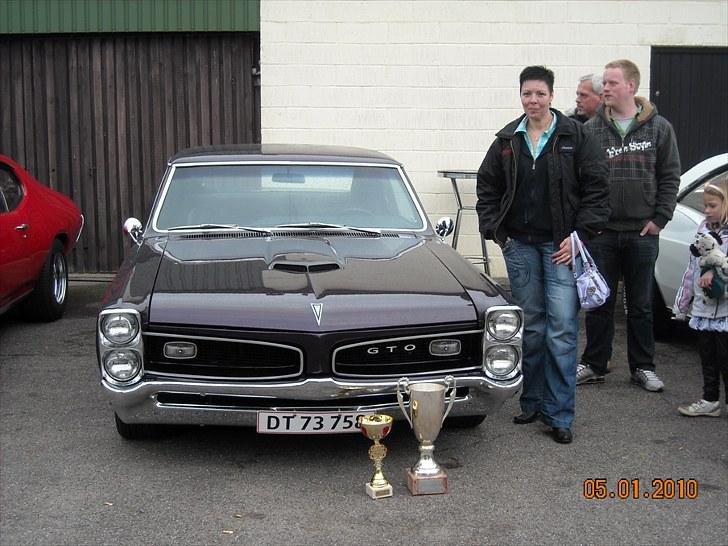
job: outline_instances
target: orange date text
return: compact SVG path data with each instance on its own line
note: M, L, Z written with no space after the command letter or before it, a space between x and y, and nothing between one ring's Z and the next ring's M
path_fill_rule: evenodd
M604 478L590 478L583 481L582 489L583 497L589 500L620 499L620 500L635 499L663 500L668 499L685 499L692 500L697 498L699 493L698 481L694 479L653 478L649 483L638 478L620 479L611 482Z

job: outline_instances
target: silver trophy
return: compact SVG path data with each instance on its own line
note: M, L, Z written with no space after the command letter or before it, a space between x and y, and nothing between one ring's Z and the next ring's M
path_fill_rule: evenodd
M408 488L411 494L415 495L447 493L448 487L447 474L437 463L433 458L434 444L444 421L452 408L455 397L455 378L449 375L444 378L444 385L439 383L410 383L406 377L401 378L397 385L397 397L399 405L414 432L419 444L420 458L414 467L408 468L406 472ZM403 393L409 395L409 413L405 407ZM447 390L452 390L446 410L445 403Z

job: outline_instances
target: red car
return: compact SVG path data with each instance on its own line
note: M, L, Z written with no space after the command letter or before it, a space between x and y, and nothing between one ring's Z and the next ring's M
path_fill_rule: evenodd
M83 218L77 206L67 197L41 184L19 165L8 157L0 155L0 314L16 303L21 303L23 313L29 320L50 321L61 317L65 308L68 280L67 256L77 241L83 225Z

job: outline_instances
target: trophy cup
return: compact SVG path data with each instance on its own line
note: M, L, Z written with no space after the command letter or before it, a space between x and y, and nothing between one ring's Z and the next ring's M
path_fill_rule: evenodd
M392 496L392 486L384 476L382 470L383 459L386 455L388 450L384 445L380 443L380 440L387 436L391 430L393 419L391 416L379 414L358 416L361 433L375 443L368 450L369 457L374 463L375 470L370 482L365 485L366 492L373 499L383 498Z
M431 383L416 383L410 384L406 377L400 379L397 385L397 397L399 405L414 432L419 444L420 458L414 467L408 468L406 472L408 489L412 495L439 494L446 493L448 489L447 473L437 464L433 457L434 444L443 423L452 408L455 397L455 377L448 375L445 379L445 384ZM402 391L409 396L409 412L405 409ZM448 389L452 389L448 406L445 410L445 397Z

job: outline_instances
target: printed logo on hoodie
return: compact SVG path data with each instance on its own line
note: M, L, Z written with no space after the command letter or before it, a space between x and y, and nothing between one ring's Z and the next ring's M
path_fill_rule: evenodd
M652 148L652 142L646 140L639 142L631 142L623 146L619 147L612 146L606 149L607 154L609 159L616 157L628 152L643 151Z

